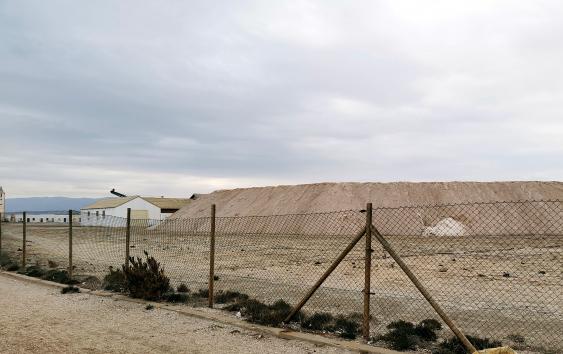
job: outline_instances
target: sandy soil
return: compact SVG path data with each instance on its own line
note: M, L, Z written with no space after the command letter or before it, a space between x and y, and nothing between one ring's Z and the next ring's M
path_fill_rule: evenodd
M147 310L139 304L117 301L84 294L61 295L60 290L9 278L0 274L0 316L2 323L0 327L0 352L5 353L195 353L340 353L345 351L330 347L320 347L309 343L285 340L261 335L234 327L185 316L161 309Z
M389 236L389 240L433 295L466 333L491 337L511 344L506 338L513 333L525 336L527 345L537 348L546 347L563 348L563 260L563 236L528 236L512 237L479 236L450 238L432 237L420 238ZM216 261L217 289L239 290L267 302L282 298L292 303L297 302L350 240L350 236L254 235L218 235ZM401 319L415 321L436 316L396 264L376 244L372 272L372 330L374 334L381 333L390 321ZM209 237L205 235L163 234L156 231L133 234L131 255L139 255L146 249L161 262L175 285L185 281L192 290L207 286ZM306 306L307 311L325 311L346 314L362 311L363 267L363 245L359 244L349 255ZM77 227L74 233L74 254L75 274L94 275L101 279L109 266L119 266L124 260L124 236L122 230L105 231L101 228ZM28 264L39 262L45 266L48 260L55 260L60 267L66 267L67 243L66 226L30 225L28 231ZM4 250L11 249L13 255L18 256L17 248L21 246L21 225L9 224L4 227ZM446 330L441 335L450 336Z

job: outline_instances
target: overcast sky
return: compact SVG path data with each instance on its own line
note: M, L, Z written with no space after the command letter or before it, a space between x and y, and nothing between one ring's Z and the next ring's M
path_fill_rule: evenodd
M338 181L563 180L563 2L559 1L206 1L0 1L0 183L10 196L107 196L113 186L126 194L180 196L234 187Z

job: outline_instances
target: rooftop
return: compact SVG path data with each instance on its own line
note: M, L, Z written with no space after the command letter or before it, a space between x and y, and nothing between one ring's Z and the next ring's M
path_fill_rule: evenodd
M141 198L150 203L162 209L179 209L186 205L191 199L185 198L172 198L152 197L130 196L129 197L111 198L99 200L94 203L80 209L88 209L103 209L114 208L124 204L132 200L137 198Z

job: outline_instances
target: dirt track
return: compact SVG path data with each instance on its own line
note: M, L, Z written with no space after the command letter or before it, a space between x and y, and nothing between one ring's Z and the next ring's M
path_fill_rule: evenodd
M117 301L85 294L61 295L60 290L9 278L0 274L0 316L2 323L0 327L0 352L5 353L198 353L340 353L345 351L330 347L320 347L307 343L262 336L256 333L230 326L185 316L161 309L145 310L143 305L133 303Z

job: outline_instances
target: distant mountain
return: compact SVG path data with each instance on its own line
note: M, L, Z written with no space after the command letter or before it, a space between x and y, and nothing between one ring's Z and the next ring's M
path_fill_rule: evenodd
M27 211L31 212L42 211L63 211L71 209L73 210L77 210L98 200L98 198L79 198L57 197L32 197L28 198L6 198L6 213L13 212Z

